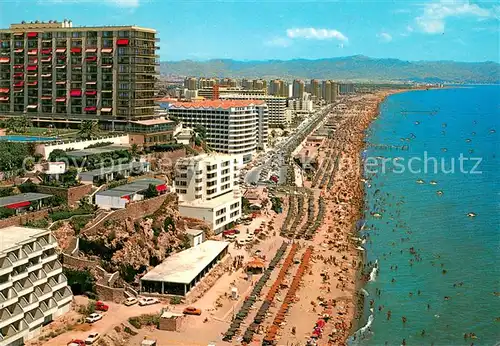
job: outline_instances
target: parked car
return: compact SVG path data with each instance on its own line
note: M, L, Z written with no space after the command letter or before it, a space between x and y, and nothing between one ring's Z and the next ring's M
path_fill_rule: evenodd
M85 340L85 345L91 345L95 343L100 337L100 334L96 332L92 332L94 333L89 334L87 338Z
M86 318L86 322L89 323L93 323L99 321L101 318L102 320L103 315L101 314L96 313L92 313Z
M128 298L124 301L124 305L129 306L133 305L139 302L138 301L136 298L130 297Z
M98 311L103 311L105 312L109 310L109 305L104 304L102 301L98 301L97 300L95 309Z
M74 339L70 341L67 345L68 346L85 346L85 342L82 340L78 339Z
M157 346L157 342L156 340L148 339L144 339L143 341L142 339L141 346Z
M238 239L237 242L238 245L242 246L247 244L247 240L245 239Z
M159 300L156 298L148 297L144 297L140 299L139 300L139 305L142 306L150 305L154 304L159 303Z
M236 235L234 234L229 235L225 236L226 239L230 241L234 241L236 239Z
M224 230L223 232L223 236L228 237L226 236L234 235L236 233L235 230Z
M190 315L201 315L201 310L194 307L187 307L183 310L183 314Z

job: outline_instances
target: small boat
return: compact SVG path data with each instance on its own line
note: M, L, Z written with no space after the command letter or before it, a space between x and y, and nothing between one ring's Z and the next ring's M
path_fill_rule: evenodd
M440 190L436 192L438 196L442 196L443 195L443 191Z
M470 212L466 215L471 218L476 217L477 214L473 212Z
M432 180L431 182L430 180L430 184L433 185L437 185L437 181Z
M490 132L491 133L496 133L496 130L495 129L491 129Z
M471 142L471 139L466 139L466 142L469 143Z
M419 125L421 123L419 121L415 121L415 125Z
M447 148L442 148L441 151L443 152L447 152Z
M373 213L372 216L376 218L380 218L383 216L379 213Z
M424 180L420 179L419 179L415 181L419 184L423 184L426 182Z

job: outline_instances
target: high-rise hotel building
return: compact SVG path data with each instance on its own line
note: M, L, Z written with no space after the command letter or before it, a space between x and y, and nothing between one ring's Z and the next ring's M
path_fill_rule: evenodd
M9 29L0 29L0 115L20 115L25 114L39 122L79 122L83 119L97 119L103 124L123 126L129 121L154 117L155 103L155 82L157 77L156 30L129 26L73 27L72 22L66 20L62 22L57 21L11 24Z

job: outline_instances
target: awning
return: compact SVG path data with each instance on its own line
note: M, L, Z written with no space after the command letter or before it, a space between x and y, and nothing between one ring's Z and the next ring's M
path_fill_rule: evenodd
M37 66L35 65L28 65L27 67L27 71L35 71L37 70Z
M54 101L59 102L65 102L66 100L66 98L64 97L59 97Z
M23 32L16 32L12 34L15 36L23 36Z
M90 57L86 57L86 61L89 62L93 62L97 61L97 57L96 56L92 56Z
M71 49L71 53L81 53L82 50L81 47L72 47Z
M82 91L78 89L74 89L70 91L70 96L75 97L80 97L82 93Z
M34 81L26 83L29 85L27 86L36 86L38 82L37 81Z
M22 69L25 67L22 65L14 65L13 68L16 69Z
M32 64L37 64L38 63L38 59L36 58L32 59L34 60L29 60L29 62L27 63Z
M52 98L52 96L41 96L41 99L44 100L51 100Z
M56 51L56 53L62 53L66 52L66 48L57 48Z
M0 101L8 101L9 99L9 97L7 96L3 96L5 97L0 97Z
M23 77L24 74L21 72L16 72L18 73L14 73L13 76L13 77L17 78L18 77Z
M14 53L21 53L25 50L22 48L18 48L14 50Z
M88 112L86 111L95 111L98 109L94 106L89 106L91 107L86 107L85 106L84 111Z
M88 85L96 85L97 82L95 81L89 81L85 83Z
M51 53L51 49L42 49L41 52L41 54L46 55L52 54Z
M66 65L60 65L56 66L56 69L62 69L66 68Z
M112 110L112 108L101 108L101 112L111 112Z
M52 58L51 56L47 56L49 57L42 58L41 61L42 62L51 62Z
M43 78L47 78L51 77L51 73L47 73L49 74L42 74L41 77Z
M101 68L107 68L105 69L109 68L112 68L112 65L102 65Z
M93 53L97 52L97 48L88 48L84 51L87 53Z
M27 35L28 38L34 38L38 36L38 33L36 32L28 32Z
M29 105L28 104L27 109L36 109L37 107L37 105Z
M101 53L112 53L113 51L113 49L111 48L102 48L101 51Z
M66 60L66 56L64 55L58 55L56 58L59 60Z
M167 190L167 186L165 184L161 184L161 185L156 186L156 190L159 192L162 192Z
M118 39L116 42L116 44L120 46L123 45L128 45L129 43L129 39Z
M0 88L0 93L8 93L9 92L9 88Z
M20 202L5 206L7 207L5 208L14 209L18 209L18 208L30 206L31 203L28 201L24 201L26 202Z
M97 94L97 91L95 90L89 90L85 91L85 94L88 96L93 96Z
M22 81L16 83L14 83L13 86L16 87L20 87L24 86L24 82Z
M0 63L8 63L10 62L10 58L6 57L0 57Z
M27 54L30 55L36 55L38 52L38 50L36 49L29 49Z
M61 85L66 84L66 81L56 81L57 86L58 85Z

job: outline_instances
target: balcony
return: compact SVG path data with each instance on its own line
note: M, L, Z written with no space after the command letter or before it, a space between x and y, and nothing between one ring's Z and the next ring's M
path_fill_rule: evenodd
M18 342L23 339L28 335L29 331L28 325L25 320L21 320L14 325L10 325L0 329L0 345L4 346L5 345L14 345Z
M32 283L28 278L25 279L21 280L14 283L13 287L18 297L23 296L34 291L34 287Z
M15 304L14 308L12 310L11 307L10 307L2 309L0 313L0 328L2 328L8 325L15 323L15 322L20 320L24 318L24 313L19 304Z
M51 262L58 259L58 254L54 251L53 253L49 253L45 252L43 253L41 259L42 257L42 262L45 263Z
M69 287L65 285L65 287L55 293L54 297L56 301L58 306L60 307L72 301L73 297L73 295Z
M57 261L53 261L55 262L44 264L43 269L49 278L50 277L63 273L62 272L62 268L61 264Z
M51 298L46 301L41 302L40 304L40 308L44 316L45 317L46 317L54 313L58 310L58 306L56 302L53 298Z
M32 311L31 311L25 315L25 319L31 329L32 327L38 326L44 322L44 315L41 309L37 308L36 310Z
M25 314L30 311L37 308L39 305L39 301L35 299L31 299L31 301L26 300L24 297L20 299L19 303Z
M11 272L13 268L13 265L11 261L8 257L2 257L4 258L0 258L0 276L7 274Z
M20 280L28 277L29 273L27 269L27 268L25 269L16 269L12 271L11 278L12 281L18 281Z
M39 271L30 273L29 278L33 284L34 286L38 286L42 284L47 282L47 274L42 270Z
M62 274L60 274L59 277L51 277L48 282L48 283L51 288L53 292L57 291L67 286L67 278Z
M43 248L41 246L38 242L34 242L34 243L27 245L23 246L23 249L27 252L28 256L29 259L36 257L41 256L43 252Z
M39 286L37 286L34 290L34 292L38 300L39 301L43 301L52 297L53 293L49 285L47 284L43 284Z

